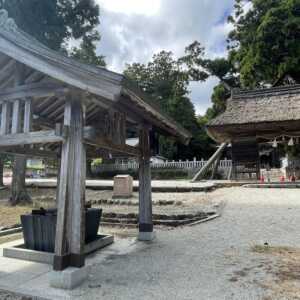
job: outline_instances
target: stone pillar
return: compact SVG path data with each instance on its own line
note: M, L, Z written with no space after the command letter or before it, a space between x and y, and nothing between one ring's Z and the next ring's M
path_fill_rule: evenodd
M151 241L154 237L152 216L152 202L151 179L151 174L150 159L151 155L150 146L149 129L144 127L140 129L139 140L139 145L141 150L141 154L139 158L139 234L138 239L142 241Z

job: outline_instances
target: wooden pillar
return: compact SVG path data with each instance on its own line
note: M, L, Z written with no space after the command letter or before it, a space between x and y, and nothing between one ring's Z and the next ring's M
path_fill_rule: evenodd
M11 197L10 202L13 205L23 202L31 202L31 198L27 191L26 186L26 168L27 160L26 156L22 155L16 155L14 159L13 168L12 184L11 185L12 193ZM22 117L21 119L22 112L21 105L21 99L15 100L12 106L11 134L19 133L21 130ZM18 63L16 63L15 70L15 87L24 84L25 76L25 65ZM7 134L9 130L9 124L7 123L3 128L3 135L5 131ZM10 113L11 108L10 107L5 110L6 114ZM8 116L5 122L9 122Z
M83 142L83 129L85 121L84 110L81 103L73 94L66 102L64 121L64 126L68 128L68 135L62 147L60 171L57 196L58 194L57 204L58 208L54 262L53 266L54 270L59 271L64 269L70 266L79 268L84 266L85 225L85 190L86 168L86 153L85 146Z
M144 127L140 129L139 138L139 145L141 150L141 154L139 158L139 235L138 239L144 241L151 241L154 237L153 229L152 212L152 202L151 179L151 171L150 160L151 154L150 147L149 128Z

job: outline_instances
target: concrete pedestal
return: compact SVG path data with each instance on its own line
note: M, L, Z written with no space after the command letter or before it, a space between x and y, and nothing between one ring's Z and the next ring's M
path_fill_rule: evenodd
M139 232L138 239L140 241L152 241L156 236L155 232Z
M63 289L72 289L79 286L81 284L86 280L90 271L90 266L86 266L82 268L76 268L70 267L62 271L51 271L49 274L49 282L51 287Z

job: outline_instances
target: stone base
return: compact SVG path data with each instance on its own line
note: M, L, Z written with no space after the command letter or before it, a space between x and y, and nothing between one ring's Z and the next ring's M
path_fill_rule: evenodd
M62 271L51 271L49 274L49 282L51 287L63 289L72 289L79 286L81 284L86 280L90 271L90 266L84 266L86 267L78 268L74 268L70 267Z
M3 248L3 256L5 257L19 259L36 262L41 263L49 264L53 264L54 253L31 250L26 249L24 244L9 248ZM85 245L85 254L87 255L113 243L114 237L110 235L99 235L97 239L90 243Z
M139 232L138 239L140 241L152 241L156 236L155 232Z

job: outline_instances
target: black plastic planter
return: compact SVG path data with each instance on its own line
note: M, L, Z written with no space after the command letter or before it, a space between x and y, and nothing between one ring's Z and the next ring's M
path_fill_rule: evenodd
M21 216L21 221L23 230L23 234L26 248L33 250L49 252L54 252L55 244L56 223L57 217L57 210L55 209L44 210L43 208L39 210L33 210L31 214ZM86 211L85 241L85 243L89 243L93 241L97 238L97 234L100 223L102 213L101 209L92 208L88 208Z

